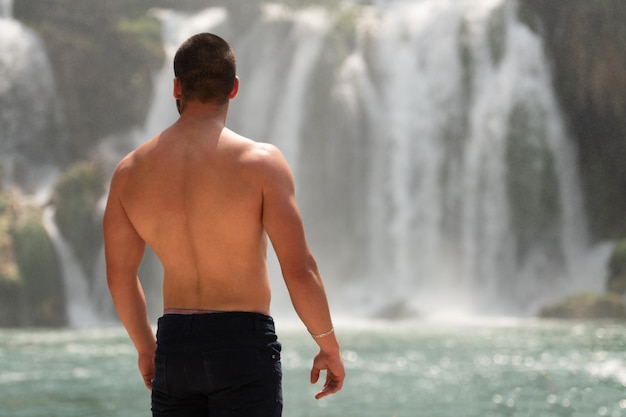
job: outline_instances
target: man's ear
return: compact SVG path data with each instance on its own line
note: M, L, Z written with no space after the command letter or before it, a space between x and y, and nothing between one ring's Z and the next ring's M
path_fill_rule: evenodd
M180 81L176 76L174 79L173 93L173 97L177 100L180 100L182 97L182 86Z
M236 76L234 81L233 88L230 94L230 99L234 99L237 96L239 88L239 78L240 77Z

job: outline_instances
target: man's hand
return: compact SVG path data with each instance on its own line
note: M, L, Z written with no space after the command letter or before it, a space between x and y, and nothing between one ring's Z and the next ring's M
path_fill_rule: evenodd
M321 351L314 358L313 366L311 372L311 383L315 384L319 379L321 371L326 370L326 380L322 389L316 394L315 398L319 399L331 394L338 392L342 388L345 376L345 371L343 361L339 352L332 354L327 354Z
M139 370L142 376L145 385L147 389L152 390L152 381L154 377L154 353L149 353L147 354L139 354L138 363Z

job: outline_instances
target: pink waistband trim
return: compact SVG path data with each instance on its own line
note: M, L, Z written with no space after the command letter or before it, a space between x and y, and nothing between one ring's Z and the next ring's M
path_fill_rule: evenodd
M190 309L165 308L167 309L164 309L164 314L180 314L184 315L201 314L210 314L223 313L223 311L215 310Z

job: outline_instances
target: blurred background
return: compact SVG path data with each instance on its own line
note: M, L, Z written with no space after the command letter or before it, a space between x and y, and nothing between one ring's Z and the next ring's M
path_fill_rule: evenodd
M309 365L316 346L294 315L272 252L269 259L274 295L272 306L283 348L285 415L292 417L414 417L416 413L441 417L578 417L626 415L626 321L626 11L622 0L275 0L0 0L0 417L136 417L149 415L150 396L136 370L136 352L116 317L106 285L101 223L111 173L123 156L176 120L171 59L176 49L188 36L209 30L225 38L237 52L241 92L231 104L227 125L247 137L279 145L292 167L307 234L325 280L348 374L342 393L320 401L312 400L318 387L308 384ZM153 320L161 314L161 267L149 249L139 272Z
M282 1L118 0L1 0L0 11L0 327L81 326L116 322L106 286L100 221L110 176L120 158L175 120L177 115L172 94L171 56L183 40L198 32L211 31L225 38L237 51L241 93L231 104L229 127L248 137L280 146L295 172L298 199L312 247L318 259L335 313L345 317L396 318L446 316L625 318L626 255L626 10L620 0L569 0L566 4L548 0ZM153 318L160 314L161 268L149 251L140 272ZM273 259L274 315L293 314Z

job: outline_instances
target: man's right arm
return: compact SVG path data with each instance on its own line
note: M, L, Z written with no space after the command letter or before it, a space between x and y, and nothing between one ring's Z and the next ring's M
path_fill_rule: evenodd
M150 382L153 375L153 363L156 344L153 332L147 315L145 298L141 284L137 276L137 270L144 254L145 244L131 223L118 196L118 171L116 170L111 186L103 221L103 230L104 236L107 279L109 289L119 316L139 354L139 367L147 389L151 388Z
M316 395L317 399L341 390L345 373L338 342L334 332L326 294L321 277L314 258L306 241L303 224L296 202L293 176L282 154L274 146L268 146L267 150L269 155L267 170L263 174L264 181L263 190L263 224L270 238L280 264L283 276L295 310L321 349L316 357L311 374L311 383L317 382L321 370L327 370L324 388Z

